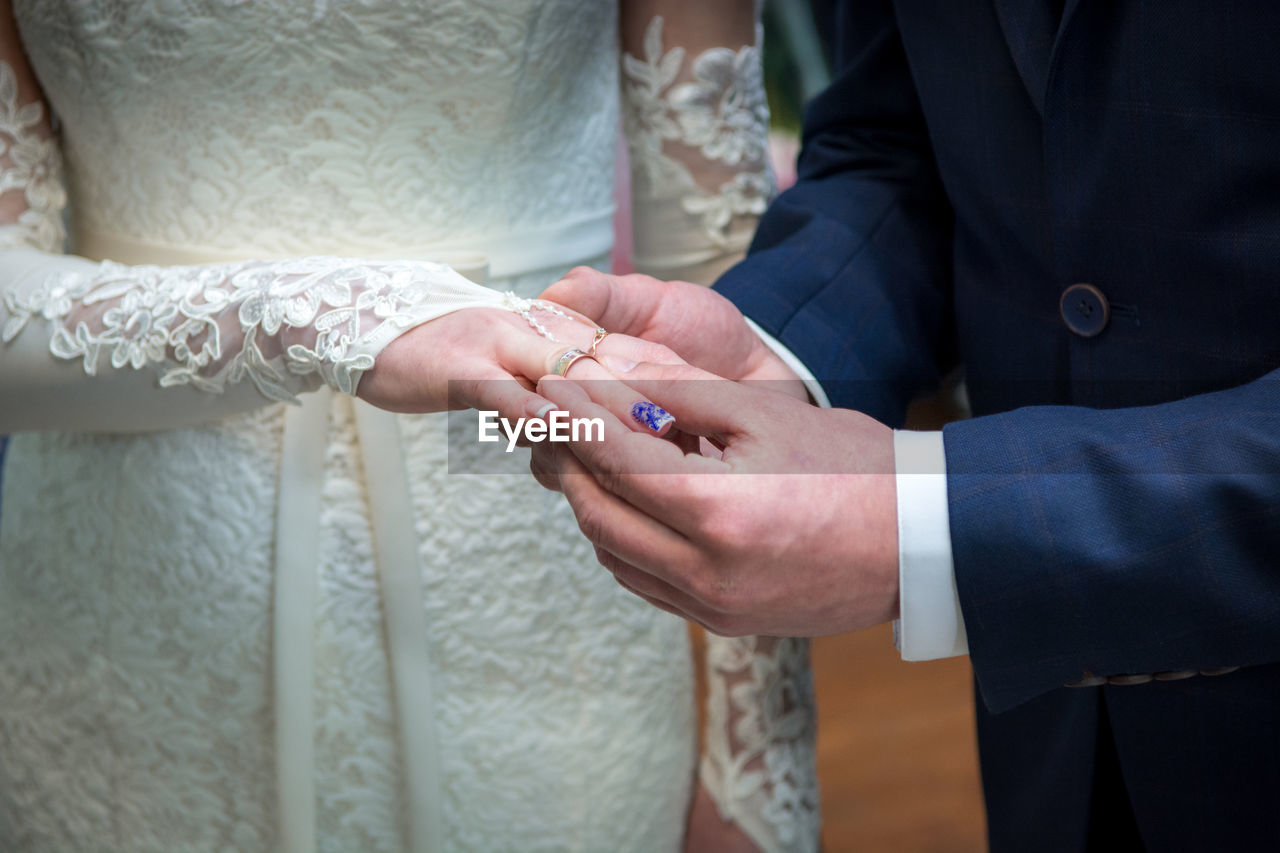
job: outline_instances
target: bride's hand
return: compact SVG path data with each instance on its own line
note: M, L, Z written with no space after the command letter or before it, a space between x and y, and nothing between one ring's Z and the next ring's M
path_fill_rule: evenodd
M759 849L737 824L722 819L714 802L704 787L699 783L690 812L683 853L759 853Z
M531 417L550 403L533 390L539 378L553 371L559 356L572 347L588 352L596 340L598 326L582 315L552 304L534 308L529 316L556 339L552 340L533 328L528 318L506 310L494 308L471 308L455 311L410 330L388 345L358 385L358 396L377 407L396 412L418 413L470 408L497 411L505 418ZM666 434L671 426L663 411L651 406L636 412L634 406L647 401L591 359L580 359L565 376L594 386L600 402L635 430ZM684 362L663 346L624 335L611 335L599 342L598 353L602 361L625 365L643 362L680 365Z
M537 307L529 315L557 339L552 341L535 330L524 316L499 308L468 308L452 312L410 330L388 345L359 382L358 396L377 407L396 412L417 413L470 408L497 410L505 416L524 416L531 405L535 411L544 401L532 390L538 378L550 371L555 357L569 347L590 348L597 327L582 316L565 311L563 315Z

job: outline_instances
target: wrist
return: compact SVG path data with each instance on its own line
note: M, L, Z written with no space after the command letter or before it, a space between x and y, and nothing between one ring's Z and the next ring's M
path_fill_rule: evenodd
M842 420L834 422L834 431L847 436L846 450L851 454L852 466L847 470L852 480L845 500L846 570L852 574L851 581L858 590L857 621L854 630L899 618L900 604L898 504L894 430L863 414L849 410L830 410L829 415ZM857 519L855 524L847 523L850 518Z
M866 537L870 550L865 559L874 609L873 613L874 625L900 618L901 602L896 475L888 473L875 476L873 505L868 513L868 530L875 533Z

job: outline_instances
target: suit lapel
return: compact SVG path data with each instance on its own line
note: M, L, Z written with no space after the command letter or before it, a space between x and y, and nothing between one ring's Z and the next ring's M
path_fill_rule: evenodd
M1056 39L1073 14L1080 0L1065 0L1060 16L1055 0L993 0L998 19L1009 47L1012 58L1035 109L1043 116L1045 95Z

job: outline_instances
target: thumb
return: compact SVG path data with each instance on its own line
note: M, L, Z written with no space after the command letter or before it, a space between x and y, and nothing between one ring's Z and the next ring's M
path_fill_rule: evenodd
M586 267L579 267L570 271L564 278L548 287L538 298L558 303L595 320L598 325L609 330L638 336L645 330L660 306L663 289L656 280L641 275L615 276Z
M622 373L617 377L635 391L673 415L680 431L711 438L727 443L734 437L750 432L761 402L755 398L762 393L686 364L641 363Z

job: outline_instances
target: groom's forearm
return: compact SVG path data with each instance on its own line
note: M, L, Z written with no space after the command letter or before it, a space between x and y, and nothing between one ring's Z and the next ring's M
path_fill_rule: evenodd
M937 385L941 365L953 361L950 331L949 230L935 228L930 215L919 205L908 211L896 189L850 174L840 181L793 188L778 199L764 217L751 255L724 275L715 285L743 314L807 365L833 405L863 411L890 425L901 425L908 404L919 392ZM828 195L856 194L882 215L852 224L833 220L823 206L830 206Z
M952 343L952 211L936 169L932 148L890 2L860 4L857 28L845 45L835 81L807 108L796 184L776 199L762 217L748 258L721 277L714 287L813 370L834 405L861 410L891 425L900 424L912 397L937 383L940 368L955 360Z
M975 673L987 705L996 712L1060 686L1119 676L1121 683L1280 660L1280 385L1280 370L1233 389L1154 406L1109 410L1040 406L954 423L945 428L950 520L957 581Z

